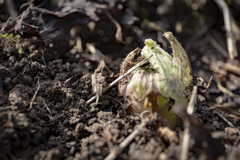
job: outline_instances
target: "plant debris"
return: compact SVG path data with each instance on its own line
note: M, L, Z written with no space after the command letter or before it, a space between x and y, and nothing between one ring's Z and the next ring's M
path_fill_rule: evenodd
M50 1L45 1L37 5L31 4L21 15L16 24L15 29L19 34L25 37L33 36L37 36L42 38L44 42L49 42L47 43L58 41L69 41L71 38L70 34L69 29L75 25L85 25L91 21L98 21L99 19L98 15L105 9L108 9L114 6L115 1L109 1L109 0L98 2L82 0L80 1L75 0L73 1L67 1L61 0L55 2L57 3L53 5L58 7L51 7Z
M0 160L29 159L40 160L44 159L53 160L75 160L124 159L181 159L180 155L190 160L215 159L226 159L239 160L239 125L240 84L239 71L240 65L239 54L232 59L229 58L226 25L221 11L215 1L198 1L174 0L170 1L142 0L49 0L1 0L0 5L0 130ZM121 87L117 84L127 84L134 74L142 69L154 72L154 66L149 65L154 58L153 53L141 58L145 40L151 39L168 53L169 59L173 58L174 54L167 39L162 36L168 31L172 32L188 55L192 70L194 83L197 87L192 95L189 87L188 97L194 96L196 103L187 103L183 107L191 106L191 116L184 112L180 112L184 125L171 130L163 116L145 108L157 109L156 95L160 97L165 97L158 89L146 91L146 100L142 101L144 112L138 115L131 114L131 98L122 96L118 91ZM239 11L239 0L224 1L231 17L230 21L236 42L236 50L239 51ZM177 101L172 98L167 104L173 108ZM102 59L108 68L104 67L98 67ZM186 130L188 139L183 138ZM183 142L187 142L188 147L184 147ZM90 105L95 102L98 97L98 103Z

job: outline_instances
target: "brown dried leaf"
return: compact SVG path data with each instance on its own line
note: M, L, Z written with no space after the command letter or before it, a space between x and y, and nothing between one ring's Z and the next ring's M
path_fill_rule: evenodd
M44 1L44 3L37 5L39 6L34 6L30 5L30 7L24 11L18 20L16 25L15 30L21 35L25 37L33 36L37 36L42 38L44 42L64 41L68 41L71 37L69 29L75 25L84 25L91 21L97 21L100 19L97 14L101 14L104 9L108 9L114 6L115 0L110 1L110 0L95 1L81 0L60 0L56 2L55 7L51 7L50 1Z

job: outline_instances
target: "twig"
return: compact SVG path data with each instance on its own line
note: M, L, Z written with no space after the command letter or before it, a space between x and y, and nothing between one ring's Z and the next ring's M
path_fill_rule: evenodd
M239 95L237 95L232 92L226 88L222 86L222 85L219 79L217 78L215 78L215 80L217 84L217 86L220 92L221 90L221 92L226 94L230 97L228 98L233 97L239 97Z
M52 116L52 115L51 111L45 102L45 101L42 97L42 100L46 108L51 116Z
M227 42L228 50L230 59L235 59L233 58L238 56L238 55L236 47L236 41L233 34L232 27L232 22L231 24L232 18L230 14L230 11L227 5L224 1L225 0L214 0L220 7L222 10L224 18L225 30L226 28Z
M150 56L146 59L143 60L127 71L128 72L120 76L105 88L102 92L103 93L107 91L107 90L113 86L120 80L124 77L126 76L135 70L139 67L147 63L150 57L151 58L152 56L152 55ZM92 98L88 100L85 104L85 107L95 100L95 99L98 97L94 96Z
M34 96L33 96L31 101L30 104L29 110L33 109L32 108L32 105L37 94L40 87L39 78L38 76L38 86L36 91L35 92Z
M219 64L220 61L214 61L214 62L209 59L206 57L202 57L202 62L203 62L209 65L209 69L212 71L216 73L218 73L222 75L227 76L227 72L226 69L222 69L220 66L220 62Z
M225 102L227 103L217 104L212 107L216 108L214 107L220 107L230 109L239 109L240 108L239 103L235 102Z
M197 91L197 87L198 88L195 84L192 91L192 94L190 100L188 104L187 113L190 115L192 115L194 110L194 106L196 99Z
M209 65L210 65L210 70L212 70L214 72L219 73L226 76L227 75L226 72L227 71L231 72L235 74L240 75L240 67L237 66L229 63L225 63L221 61L217 61L211 62L208 58L204 57L203 56L202 61L205 63Z
M10 109L13 110L19 108L16 106L12 105L10 106L2 107L0 108L0 112L2 112L2 111Z
M238 128L236 127L228 120L219 113L218 109L214 109L214 113L215 113L221 118L231 127L236 129L239 135L240 135L240 132Z
M32 0L26 3L23 3L20 7L20 9L24 9L22 8L27 7L29 6L29 7L33 5L32 3L33 1Z
M7 21L4 25L1 26L3 26L1 30L0 29L1 32L5 30L9 25L10 21L14 19L11 17L9 17Z
M138 128L133 131L124 141L120 143L119 147L112 149L111 153L103 160L114 160L117 156L118 155L123 151L125 147L129 145L129 144L136 136L144 131L144 127L145 127L148 121L145 119L143 119L143 121L141 123L138 127Z
M240 75L240 68L234 65L228 63L224 63L222 62L224 68L229 71L234 73Z
M182 148L181 153L181 160L187 160L188 158L189 145L190 135L189 130L190 126L190 122L188 121L187 120L184 124L185 128L183 134ZM188 114L191 115L193 114L195 102L196 102L197 90L198 87L195 85L194 85L190 101L189 100L187 111Z
M220 54L226 58L228 58L228 54L226 50L209 34L205 35L207 36L207 38L212 45Z
M240 112L238 112L238 111L231 108L226 108L228 107L219 106L218 104L209 108L216 108L216 109L221 111L222 112L226 113L231 116L235 116L240 117Z
M221 118L231 127L235 128L235 126L229 121L224 117L216 110L214 110L214 114L215 113Z
M119 43L128 44L128 43L123 40L122 35L122 29L119 23L112 17L110 13L106 11L106 13L111 22L116 26L117 30L115 36L116 41Z
M207 89L210 87L213 76L211 76L206 86Z

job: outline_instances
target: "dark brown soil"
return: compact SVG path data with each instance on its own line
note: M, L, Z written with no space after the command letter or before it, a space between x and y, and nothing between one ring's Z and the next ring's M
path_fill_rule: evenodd
M44 25L38 18L36 23L32 23L29 18L25 21L17 21L13 19L6 23L11 14L7 4L0 1L0 12L1 28L4 27L0 34L12 34L18 39L11 43L11 38L1 38L0 57L0 160L22 159L47 160L65 159L69 160L92 159L103 159L113 152L126 137L139 127L143 120L139 117L130 115L127 108L122 104L122 98L118 94L117 84L102 95L97 106L89 105L85 107L85 102L93 96L91 78L101 59L105 60L106 66L111 70L112 75L104 69L103 74L105 78L104 88L118 77L120 64L123 58L131 51L137 47L143 48L145 38L151 38L158 42L166 51L171 52L169 45L162 35L164 31L171 31L183 46L188 54L192 64L193 72L198 77L202 77L207 83L212 75L214 77L209 88L203 93L204 88L200 86L198 91L197 102L193 117L186 116L184 120L190 122L190 137L188 159L194 160L215 159L221 160L226 159L236 160L240 159L240 142L239 133L240 79L238 74L227 71L223 66L217 65L219 61L227 62L240 68L239 56L232 60L222 55L210 42L209 35L217 41L223 49L227 51L227 45L224 28L223 14L214 1L196 1L173 0L173 4L168 4L164 1L151 0L107 1L82 1L76 4L81 6L77 11L70 9L71 13L59 18L57 12L64 14L59 4L64 3L64 7L70 6L74 9L76 1L61 0L57 1L34 0L31 5L39 9L34 11L44 13L43 19ZM165 136L158 131L160 116L147 117L148 122L141 132L117 155L116 159L180 159L184 126L176 130L173 137ZM240 3L233 0L229 4L230 10L237 23L240 23ZM28 10L26 6L20 9L21 5L28 2L23 0L11 0L19 15L18 20ZM109 16L120 24L122 31L123 41L115 39L116 27ZM228 90L232 92L235 96L229 96L228 92L222 92L217 86L217 80ZM26 30L15 27L27 22L33 24ZM92 44L93 48L97 49L97 53L93 54L87 44ZM82 49L75 49L80 37ZM43 27L49 27L49 33L43 33ZM39 31L30 32L35 26ZM213 66L219 67L217 71L213 71ZM180 143L176 141L172 137L180 139ZM48 10L43 12L38 8ZM238 51L240 46L237 41Z

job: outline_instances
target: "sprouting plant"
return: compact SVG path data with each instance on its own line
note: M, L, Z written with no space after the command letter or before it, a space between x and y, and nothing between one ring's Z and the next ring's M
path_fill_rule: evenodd
M166 119L169 126L172 129L181 124L181 117L177 114L178 110L182 109L187 107L188 101L191 94L193 83L193 79L191 66L187 55L185 51L176 39L171 32L166 32L164 35L170 43L173 51L173 57L165 51L151 39L146 39L145 42L146 46L142 49L140 58L146 58L152 55L147 66L141 67L123 80L119 84L119 93L123 95L129 99L133 114L140 114L145 113L146 110L150 110L151 113L156 112L163 116ZM128 71L123 62L121 66L121 71Z

